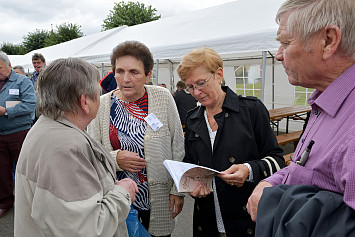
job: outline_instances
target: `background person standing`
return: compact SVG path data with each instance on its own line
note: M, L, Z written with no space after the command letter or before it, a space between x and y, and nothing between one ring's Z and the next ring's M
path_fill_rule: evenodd
M37 82L36 82L41 70L46 66L46 61L43 55L39 53L35 53L32 57L32 63L35 71L34 72L31 78L32 83L36 89Z
M178 81L176 85L177 86L177 90L174 95L174 99L178 110L181 122L182 125L186 125L186 115L188 111L196 107L197 105L197 101L186 89L185 91L186 86L184 81Z
M5 53L0 51L0 218L6 214L12 207L14 202L13 187L13 170L14 166L17 162L21 147L27 133L31 127L32 123L32 118L36 105L36 97L35 92L30 80L25 76L15 73L11 68L11 64L8 57Z

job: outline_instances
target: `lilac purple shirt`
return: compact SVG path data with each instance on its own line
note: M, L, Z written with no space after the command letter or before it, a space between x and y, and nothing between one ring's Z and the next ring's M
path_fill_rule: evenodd
M311 114L306 128L294 153L293 161L290 165L264 180L269 182L273 185L282 184L296 185L300 184L316 186L320 188L342 194L344 197L344 202L355 210L355 88L355 65L352 66L327 87L322 93L317 90L311 95L308 101L312 108ZM301 155L312 139L315 142L311 150L307 161L304 167L293 162L299 160Z

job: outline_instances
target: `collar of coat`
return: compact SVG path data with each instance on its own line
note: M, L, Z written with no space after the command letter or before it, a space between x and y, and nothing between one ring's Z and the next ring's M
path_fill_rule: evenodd
M222 86L222 89L225 93L226 91L226 96L222 106L222 108L225 108L232 111L239 112L240 104L240 98L249 98L253 99L255 97L247 97L239 96L235 93L227 86ZM197 106L196 108L188 112L192 113L190 118L192 119L201 118L201 116L203 113L205 109L205 106Z

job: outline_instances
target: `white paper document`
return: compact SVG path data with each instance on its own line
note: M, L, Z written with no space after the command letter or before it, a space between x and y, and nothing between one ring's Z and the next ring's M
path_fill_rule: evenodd
M192 192L199 182L205 183L210 190L213 191L212 187L212 183L213 177L219 174L220 172L216 170L209 168L193 164L175 161L169 160L165 160L163 163L169 172L172 177L179 192Z
M15 106L20 103L22 102L20 101L6 101L6 108L10 108Z

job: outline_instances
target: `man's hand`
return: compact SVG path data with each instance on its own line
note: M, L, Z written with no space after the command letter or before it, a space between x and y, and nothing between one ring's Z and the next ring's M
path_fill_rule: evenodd
M233 165L229 168L226 170L221 172L218 176L222 179L227 183L233 186L234 185L238 187L242 187L246 179L248 178L249 174L249 170L247 166L242 164L237 164L239 165Z
M131 202L132 204L135 200L135 194L138 193L138 189L137 185L132 179L126 178L119 181L115 181L117 182L115 184L122 187L129 192L131 198Z
M173 213L172 218L174 219L182 210L184 203L184 197L182 197L174 195L170 195L170 210L174 212Z
M256 222L257 216L257 210L259 201L262 195L263 191L265 187L272 187L272 184L268 183L270 182L262 181L256 187L251 195L248 200L247 207L248 213L250 214L251 218L254 222Z
M1 106L0 107L0 116L4 116L6 111L6 108Z
M147 163L146 162L144 158L139 157L138 153L135 153L125 150L118 152L116 157L117 163L121 169L126 170L133 173L135 172L139 172L141 169L145 168Z

